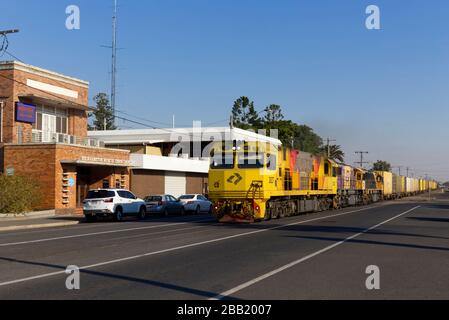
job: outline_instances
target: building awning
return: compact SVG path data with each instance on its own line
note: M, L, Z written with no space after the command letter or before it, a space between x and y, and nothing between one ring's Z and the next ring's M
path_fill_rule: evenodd
M19 99L25 99L30 101L35 104L43 104L47 106L59 107L75 109L86 111L89 109L88 106L86 106L65 100L56 98L50 98L38 95L32 94L22 94L24 95L19 95Z

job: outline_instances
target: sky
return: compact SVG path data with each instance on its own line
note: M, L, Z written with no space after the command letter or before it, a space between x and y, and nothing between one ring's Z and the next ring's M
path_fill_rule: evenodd
M149 0L119 0L119 5L117 109L134 116L159 122L158 127L171 126L173 114L178 127L191 126L193 120L201 120L203 125L226 126L234 99L244 95L253 100L258 111L273 103L281 105L286 118L310 126L322 137L335 139L346 153L346 162L351 164L358 159L354 152L359 150L368 151L367 161L385 160L396 166L410 167L410 173L419 176L429 175L442 181L449 181L449 146L448 142L449 98L449 2L445 0L381 0L306 0ZM111 44L112 0L13 0L0 0L0 29L20 28L20 33L9 36L9 52L24 62L90 81L90 98L99 92L110 92L111 51L101 46ZM368 30L365 26L367 5L377 5L380 10L381 30ZM80 30L66 29L66 8L69 4L80 7ZM140 127L119 120L121 128ZM10 56L4 55L0 60L13 60ZM140 120L121 114L129 119Z

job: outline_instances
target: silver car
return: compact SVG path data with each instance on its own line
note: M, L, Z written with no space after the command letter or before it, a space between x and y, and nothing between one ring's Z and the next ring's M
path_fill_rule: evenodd
M212 213L212 202L210 201L204 196L200 194L188 194L186 195L182 195L182 196L177 199L179 199L181 203L183 203L185 211L194 212L199 215L202 212Z
M171 214L177 214L184 215L185 214L183 203L171 195L158 195L148 196L144 199L146 206L147 213L167 216Z

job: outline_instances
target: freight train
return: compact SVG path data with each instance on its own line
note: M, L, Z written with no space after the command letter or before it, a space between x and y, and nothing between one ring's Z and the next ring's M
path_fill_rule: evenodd
M389 172L371 171L335 162L325 157L275 145L267 142L251 142L239 141L228 145L224 143L218 144L214 147L211 156L211 165L209 173L209 197L213 204L215 217L222 222L251 222L281 218L311 212L317 212L351 206L365 205L385 200L396 199L421 193L437 188L437 182L401 176Z

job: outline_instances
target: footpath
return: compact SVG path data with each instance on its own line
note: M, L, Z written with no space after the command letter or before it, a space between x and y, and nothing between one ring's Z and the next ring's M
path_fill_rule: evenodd
M76 225L84 221L84 217L74 216L56 216L54 210L50 210L48 211L44 211L28 213L21 215L16 216L12 215L0 214L0 232L23 230L46 228L61 227Z

